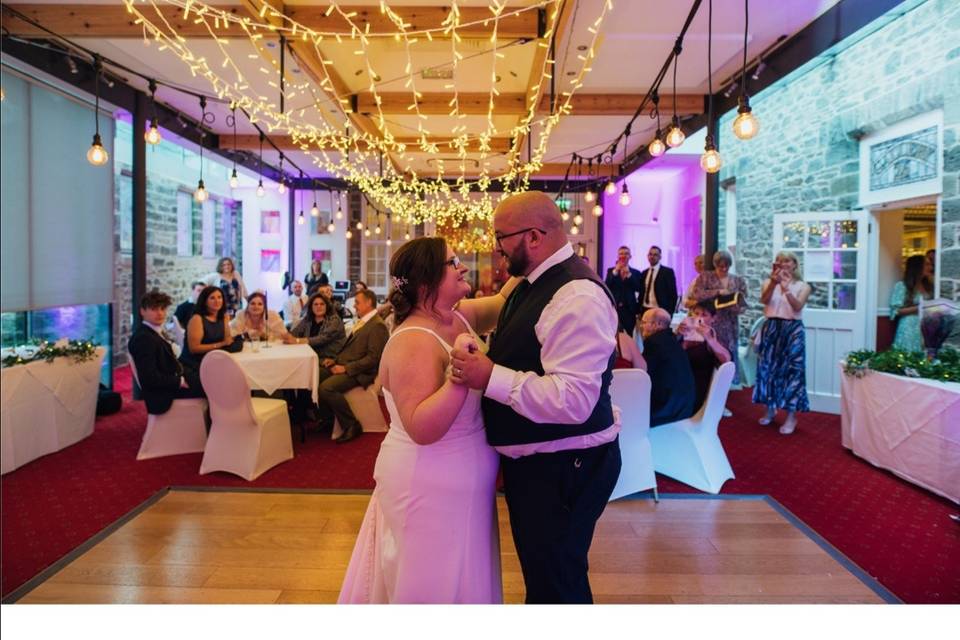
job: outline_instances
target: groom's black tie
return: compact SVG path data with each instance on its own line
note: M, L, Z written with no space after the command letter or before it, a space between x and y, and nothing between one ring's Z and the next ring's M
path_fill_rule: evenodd
M515 288L509 298L506 302L504 312L502 317L501 326L506 325L509 320L518 307L521 300L524 295L529 289L531 285L527 279L523 279Z

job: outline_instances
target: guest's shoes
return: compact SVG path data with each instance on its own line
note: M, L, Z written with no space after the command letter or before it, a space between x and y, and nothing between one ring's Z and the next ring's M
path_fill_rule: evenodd
M317 426L317 430L321 432L332 431L334 427L334 420L329 418L319 418L315 420Z
M355 424L350 427L336 439L336 444L343 444L355 439L361 435L362 431L359 424Z
M723 414L722 414L724 418L728 418L733 416L733 412L729 409L725 407L724 406Z
M764 416L759 419L758 421L760 425L767 426L773 423L774 419L776 416L776 410L772 410L768 409Z
M787 419L785 423L779 428L779 433L783 435L788 435L793 434L795 430L797 425L797 419L794 417L792 417Z

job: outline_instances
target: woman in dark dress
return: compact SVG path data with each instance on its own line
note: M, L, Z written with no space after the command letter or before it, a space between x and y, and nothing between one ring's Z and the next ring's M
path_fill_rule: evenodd
M233 340L227 315L223 292L217 286L206 286L198 297L193 316L188 323L184 347L179 360L199 370L202 358L210 351L225 348L232 344Z
M688 318L677 328L682 337L682 345L690 362L695 384L695 406L698 412L706 399L714 371L723 363L731 361L731 353L719 340L713 324L716 317L716 311L712 300L696 302Z
M318 260L312 260L310 272L304 279L304 283L306 287L308 295L312 295L317 292L318 287L329 284L329 279L326 273L322 272L322 263Z

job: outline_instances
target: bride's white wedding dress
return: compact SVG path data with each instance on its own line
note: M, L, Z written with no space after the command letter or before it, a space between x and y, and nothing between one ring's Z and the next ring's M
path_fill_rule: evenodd
M431 445L417 445L405 430L390 391L382 389L391 420L389 430L383 442L374 468L375 485L339 596L339 603L501 603L502 595L495 487L499 456L486 442L480 405L481 393L472 389L446 435ZM404 331L424 331L434 336L448 352L453 348L434 332L417 326L395 330L391 340ZM476 339L468 323L457 314Z

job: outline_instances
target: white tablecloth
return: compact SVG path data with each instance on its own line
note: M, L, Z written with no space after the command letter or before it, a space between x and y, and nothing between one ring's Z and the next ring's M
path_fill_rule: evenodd
M869 371L863 378L855 378L842 373L841 394L842 444L860 457L907 480L960 504L960 384L911 378Z
M247 342L243 352L231 354L243 370L252 389L259 389L271 394L278 389L310 389L314 403L318 401L319 375L319 359L316 353L308 344L274 344L269 347L261 346L259 353L250 350L250 346Z
M101 366L106 350L100 347L94 360L76 364L71 358L58 358L50 363L43 361L0 369L0 458L0 473L7 473L41 456L60 450L93 434Z

